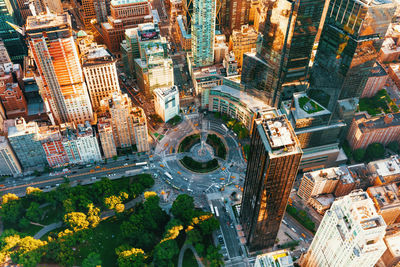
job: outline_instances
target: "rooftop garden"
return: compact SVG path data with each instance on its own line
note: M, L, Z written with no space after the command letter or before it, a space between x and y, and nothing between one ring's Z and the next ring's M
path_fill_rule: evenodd
M370 98L361 98L359 101L359 110L362 111L366 111L369 115L374 116L378 114L385 113L395 113L399 112L399 108L393 100L391 99L386 90L382 89L384 90L377 91L379 92L374 96Z
M324 110L322 107L308 97L307 96L303 96L298 99L298 101L300 108L307 112L309 114L315 113L320 111Z

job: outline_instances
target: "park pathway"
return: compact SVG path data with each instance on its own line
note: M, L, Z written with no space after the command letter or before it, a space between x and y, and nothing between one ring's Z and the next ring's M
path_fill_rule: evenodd
M195 257L199 267L204 267L204 265L201 261L201 260L194 247L190 244L186 242L185 243L181 249L180 252L178 262L178 267L193 267L191 266L182 266L183 259L186 249L191 249Z
M46 226L45 226L33 236L35 239L39 239L43 236L49 232L61 227L63 223L62 221L59 221ZM125 204L125 210L127 210L135 206L136 204L137 203L142 201L144 197L140 196L130 201ZM100 220L104 220L115 215L115 211L113 210L106 210L108 211L103 211L100 215Z

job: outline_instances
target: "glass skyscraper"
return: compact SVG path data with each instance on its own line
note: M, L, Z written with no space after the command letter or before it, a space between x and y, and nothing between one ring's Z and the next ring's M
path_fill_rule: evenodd
M329 98L328 110L334 111L338 99L344 99L360 96L369 76L370 71L373 67L382 44L387 30L396 9L396 5L390 0L376 0L372 1L362 0L344 0L342 1L330 1L315 60L310 80L310 95L320 97Z
M296 86L301 85L308 77L308 70L313 47L315 43L323 14L326 0L308 0L300 1L278 0L268 2L268 13L267 11L263 37L259 41L256 54L246 54L243 60L242 81L246 86L247 89L254 89L265 98L266 102L272 106L278 106L280 101L290 95L282 97L283 89L287 85Z
M23 64L23 59L26 54L27 49L21 35L6 22L9 22L15 24L17 23L13 8L11 4L8 0L0 0L0 37L3 41L5 46L12 61L15 63Z
M192 35L192 44L193 64L197 67L212 65L214 62L215 22L216 10L216 0L194 0L193 5L193 14L191 22Z

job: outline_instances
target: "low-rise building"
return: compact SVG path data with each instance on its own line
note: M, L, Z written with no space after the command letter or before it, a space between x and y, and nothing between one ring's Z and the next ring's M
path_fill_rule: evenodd
M363 98L367 97L369 98L374 96L379 90L383 89L384 86L388 78L388 74L387 72L378 61L370 71L370 75L364 88L361 97Z
M395 155L385 159L369 162L367 166L369 174L371 184L377 185L381 185L389 183L400 180L400 157L397 155Z
M308 204L315 209L318 213L323 214L330 208L335 199L334 195L332 194L323 194L325 195L314 196L309 199Z
M386 145L393 141L400 141L400 113L380 115L372 117L365 112L357 113L353 120L348 133L347 138L349 144L353 150L361 148L365 148L369 145L373 143L380 143Z
M173 85L175 86L164 88L159 88L154 90L154 103L156 112L161 118L165 122L167 122L174 117L178 115L180 111L179 98L179 92L177 86Z
M388 73L388 74L393 81L399 89L400 87L400 63L391 63L393 64L389 64Z
M283 267L294 267L292 257L289 251L285 249L284 250L280 250L258 255L255 262L254 267L274 267L278 266Z
M50 167L57 167L66 165L69 161L68 157L63 145L62 138L59 126L41 126L39 130L40 132L40 140L44 151L45 151L47 162Z
M389 38L385 38L385 40L379 52L379 57L380 61L384 63L396 61L399 59L400 55L400 47L395 41L393 38L387 37Z
M377 267L396 267L400 266L400 229L399 225L391 227L390 227L386 230L386 234L384 238L384 242L385 242L387 248L380 260L376 266Z
M395 223L400 223L400 182L392 183L380 186L368 187L367 192L374 203L376 209L378 213L382 216L385 221L387 225L391 225Z
M22 173L22 169L15 154L10 145L6 137L4 136L0 136L0 176L16 176Z

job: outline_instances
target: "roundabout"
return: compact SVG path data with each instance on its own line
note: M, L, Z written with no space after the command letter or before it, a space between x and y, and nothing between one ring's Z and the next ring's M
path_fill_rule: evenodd
M177 190L195 195L218 191L227 186L234 186L239 189L243 184L246 167L246 163L243 158L242 149L232 132L223 127L220 121L208 117L204 117L197 115L184 120L176 127L167 131L163 139L157 143L155 148L152 168L158 176L168 184Z

